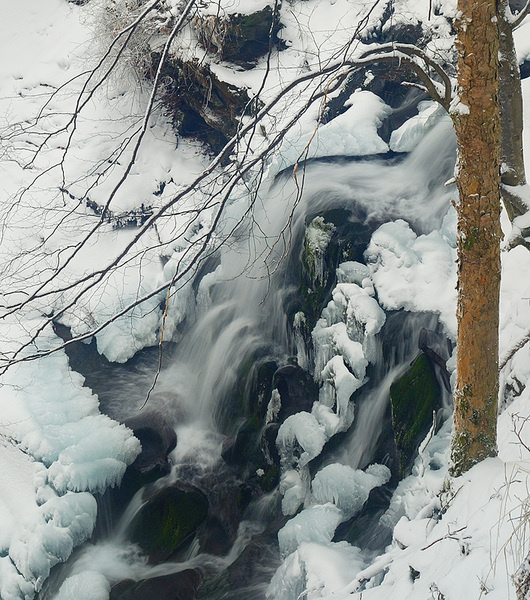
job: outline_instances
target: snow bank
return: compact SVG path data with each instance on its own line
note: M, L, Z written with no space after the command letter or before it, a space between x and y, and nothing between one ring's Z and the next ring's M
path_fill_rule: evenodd
M306 159L322 158L333 156L361 156L388 152L388 145L379 136L377 132L383 121L390 114L391 110L377 95L367 91L355 91L346 104L347 110L327 123L320 125L318 121L314 121L312 127L313 131L300 135L296 131L288 134L282 146L281 153L275 159L273 170L280 171L286 168Z

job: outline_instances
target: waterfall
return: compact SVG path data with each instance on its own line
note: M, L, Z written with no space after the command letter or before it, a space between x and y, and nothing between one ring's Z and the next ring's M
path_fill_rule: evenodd
M371 231L382 223L400 218L405 220L420 234L439 228L449 205L451 191L442 184L453 176L455 143L450 124L442 120L426 135L413 152L404 157L314 161L307 165L303 195L292 217L291 227L284 229L297 189L291 178L284 173L263 187L260 202L256 202L252 223L245 229L239 229L208 270L202 270L194 285L197 300L196 317L187 321L173 350L169 351L148 408L161 413L177 434L177 447L170 453L171 469L165 476L138 489L114 522L91 542L76 550L65 566L57 567L39 596L40 600L64 599L66 591L57 592L64 582L89 570L111 586L127 579L138 581L185 573L197 573L201 586L200 599L228 598L218 584L220 575L231 567L236 586L245 590L245 598L263 598L265 588L279 562L275 536L286 520L279 511L279 491L259 492L256 473L249 473L236 455L229 467L223 461L227 438L234 438L243 421L248 422L255 407L249 406L249 389L256 386L259 367L268 361L280 367L298 353L300 366L312 368L309 351L292 322L301 298L294 270L299 270L306 224L326 212L342 209L350 221L367 228L366 240L358 240L359 261ZM358 391L352 428L318 459L320 466L337 462L358 469L385 457L376 455L381 424L388 416L388 389L419 352L416 333L420 328L435 329L437 318L432 315L414 315L407 317L391 315L376 342L375 353L367 370L368 382ZM182 551L159 564L150 564L129 536L137 515L161 489L177 484L187 490L197 490L209 500L209 516L204 522L213 526L218 521L227 532L227 548L220 550L203 550L196 536ZM110 415L123 421L136 413L144 398L142 390L152 382L152 369L144 368L98 383L111 389L95 391L113 399L101 404ZM260 563L243 586L244 575L235 575L237 561L247 553ZM240 506L236 516L222 506L233 501ZM240 500L248 492L248 501Z

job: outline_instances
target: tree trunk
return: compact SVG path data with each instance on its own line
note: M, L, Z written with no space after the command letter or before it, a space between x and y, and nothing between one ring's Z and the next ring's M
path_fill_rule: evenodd
M499 100L501 124L501 190L508 215L511 221L527 212L529 208L516 191L509 188L526 185L525 169L523 155L523 105L519 66L515 50L511 23L508 18L511 14L508 0L499 0L497 13L498 17L499 47L501 59L499 65Z
M459 192L458 215L458 294L457 379L456 383L451 473L456 476L464 472L482 459L496 454L496 431L498 384L498 342L501 232L500 223L500 148L501 134L498 95L498 60L499 46L495 3L491 0L458 0L459 18L457 22L458 76L458 102L453 105L452 115L455 125L458 147L457 184Z

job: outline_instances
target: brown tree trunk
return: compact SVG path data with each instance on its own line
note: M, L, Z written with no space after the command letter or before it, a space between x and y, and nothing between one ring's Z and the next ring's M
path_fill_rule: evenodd
M500 144L501 136L498 95L498 59L499 47L495 1L458 0L459 18L457 22L458 76L458 92L459 102L454 105L452 113L457 137L458 149L457 183L459 192L458 215L458 297L457 378L456 382L451 474L459 475L481 460L496 453L496 430L498 387L498 342L501 232L500 223Z

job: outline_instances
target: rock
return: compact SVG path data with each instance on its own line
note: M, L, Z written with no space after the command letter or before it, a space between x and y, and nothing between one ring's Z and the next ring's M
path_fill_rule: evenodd
M281 404L277 416L277 422L282 423L290 416L302 411L311 412L314 401L318 399L318 391L319 387L309 373L304 370L297 363L291 363L280 368L274 373L273 383L274 387L278 392L281 400Z
M411 467L418 447L428 432L433 422L433 412L440 408L441 392L433 367L423 352L417 358L405 375L391 385L390 394L392 413L392 423L399 460L399 473L402 478L407 475Z
M234 541L233 534L229 529L228 524L225 522L226 518L220 518L216 515L210 515L205 521L200 533L200 542L201 552L218 556L223 556L228 554ZM236 511L239 518L239 511Z
M208 513L208 502L204 495L195 489L183 489L173 486L158 491L139 511L133 520L130 530L130 539L140 547L148 557L150 563L159 563L165 561L177 552L187 541L191 541L193 536L206 518Z
M269 5L263 9L248 15L234 14L224 18L214 15L199 16L195 18L193 23L198 35L199 41L203 47L223 60L231 62L247 69L252 68L258 58L268 52L272 44L278 46L280 42L277 35L281 27L277 16Z
M530 63L529 59L524 61L519 66L521 79L525 79L529 77L530 77Z
M167 463L167 455L176 447L177 437L174 428L170 425L162 414L154 410L147 409L140 412L136 415L126 420L124 424L131 429L139 440L142 446L142 450L130 468L142 471L148 471L154 468Z
M196 570L188 569L177 573L171 574L137 582L128 580L119 583L112 588L109 600L193 600L198 597L198 588L202 579L200 575Z
M161 73L164 85L161 99L173 118L174 126L179 134L186 137L193 137L206 144L216 153L220 152L227 142L236 132L240 117L249 103L248 93L218 79L206 64L200 64L197 60L185 61L173 55L164 65ZM156 71L160 58L159 53L152 53L152 68L146 77L151 78Z

